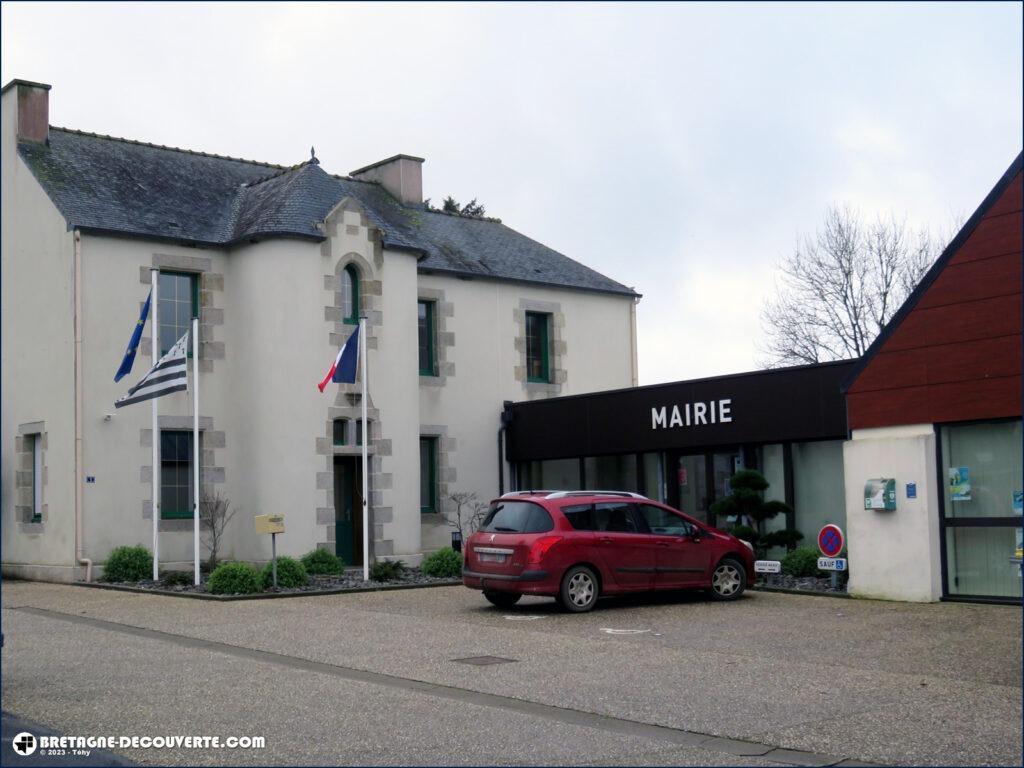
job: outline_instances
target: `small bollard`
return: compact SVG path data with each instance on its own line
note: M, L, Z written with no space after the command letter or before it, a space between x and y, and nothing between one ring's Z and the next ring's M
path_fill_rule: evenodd
M462 537L460 531L453 531L451 534L451 548L456 552L462 553Z

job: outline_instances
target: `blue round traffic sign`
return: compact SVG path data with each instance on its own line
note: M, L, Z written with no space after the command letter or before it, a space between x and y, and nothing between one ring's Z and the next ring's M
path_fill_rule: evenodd
M818 545L820 550L825 557L836 557L842 552L844 544L844 536L843 532L837 525L831 524L826 524L820 531L818 537Z

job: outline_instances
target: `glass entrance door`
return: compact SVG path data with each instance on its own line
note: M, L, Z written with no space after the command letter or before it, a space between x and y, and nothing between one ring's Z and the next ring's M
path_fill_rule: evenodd
M942 426L940 430L941 479L945 486L942 501L943 586L946 597L956 597L1019 601L1022 595L1021 550L1024 539L1024 522L1022 518L1022 445L1021 420Z
M678 496L677 508L700 521L708 522L707 510L709 503L707 481L706 455L702 454L679 456L676 463L676 485Z

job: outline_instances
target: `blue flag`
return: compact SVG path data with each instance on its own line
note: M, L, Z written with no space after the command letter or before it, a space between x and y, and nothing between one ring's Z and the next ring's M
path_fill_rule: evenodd
M144 304L138 321L134 329L125 354L121 364L113 380L117 382L126 375L131 372L135 357L141 338L146 320L149 313L152 289Z

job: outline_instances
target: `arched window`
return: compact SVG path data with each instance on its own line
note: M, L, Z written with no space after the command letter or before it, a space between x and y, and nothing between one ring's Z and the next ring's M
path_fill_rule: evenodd
M359 316L359 274L354 265L349 265L344 268L341 277L341 298L344 322L348 324L358 324Z

